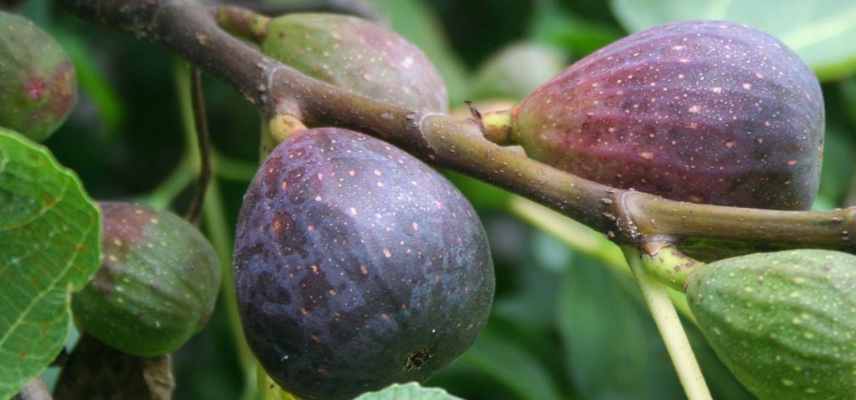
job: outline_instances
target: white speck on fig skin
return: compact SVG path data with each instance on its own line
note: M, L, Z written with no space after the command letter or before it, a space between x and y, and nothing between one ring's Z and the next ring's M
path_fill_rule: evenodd
M489 249L476 213L462 195L436 171L401 150L379 140L344 129L326 128L294 136L276 148L261 169L274 164L273 174L258 174L246 194L238 222L235 253L236 289L248 342L272 376L291 391L304 394L328 384L310 378L317 375L303 367L323 364L330 382L365 370L361 379L379 386L388 374L377 372L397 365L387 350L401 346L400 337L408 337L407 346L438 349L422 368L407 372L408 379L419 381L469 346L488 315L494 283ZM428 337L426 326L447 326ZM281 218L282 234L276 234L270 227ZM371 361L372 365L354 365L355 360ZM344 398L337 395L325 395L320 398ZM289 363L279 361L288 353ZM455 329L472 325L472 330ZM438 320L437 308L444 311Z
M369 97L419 111L448 112L448 97L445 85L439 73L421 50L407 41L396 33L369 21L349 16L326 14L302 14L288 15L273 19L269 25L267 38L262 44L262 49L267 55L292 66L313 77ZM381 118L391 118L391 114L384 113ZM295 40L295 35L300 35L300 40Z
M822 96L817 78L796 54L765 33L731 22L691 21L664 25L628 36L571 65L564 72L532 93L518 105L513 117L513 138L535 159L604 184L659 194L672 199L736 206L779 209L807 209L811 204L818 187L825 121ZM675 174L656 173L650 171L686 171L678 181ZM640 157L649 152L657 157Z

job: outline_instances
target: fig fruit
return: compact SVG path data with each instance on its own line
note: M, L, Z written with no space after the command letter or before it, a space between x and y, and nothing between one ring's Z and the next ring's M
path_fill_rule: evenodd
M748 389L761 399L850 399L856 391L856 292L856 256L828 250L793 250L771 253L761 253L722 260L704 266L689 276L687 295L692 310L704 335L722 360Z
M83 331L111 346L128 354L150 357L173 352L183 345L189 338L204 327L213 310L220 286L221 270L215 251L204 236L192 225L170 212L158 212L143 206L120 202L104 202L100 204L102 212L102 265L93 280L72 298L72 307L76 321Z
M823 144L824 122L823 97L816 77L796 54L775 38L749 27L728 22L708 21L670 23L628 36L580 60L527 97L512 111L512 139L525 148L529 156L593 181L620 188L648 192L676 200L732 206L777 209L808 209L817 193Z
M333 14L296 13L272 19L268 24L266 34L261 41L261 47L264 53L313 77L352 91L361 95L417 111L447 112L448 100L445 84L437 71L421 50L396 33L369 21L355 17Z
M483 227L471 205L456 188L432 168L392 145L356 132L335 128L305 130L281 143L264 162L245 196L237 226L234 262L239 309L248 343L266 370L278 384L302 399L342 400L398 382L425 380L432 372L448 364L472 344L489 316L495 284L492 260Z
M26 18L0 11L0 126L15 130L36 141L43 141L52 135L64 122L77 101L77 84L74 68L68 56L60 46L52 37Z

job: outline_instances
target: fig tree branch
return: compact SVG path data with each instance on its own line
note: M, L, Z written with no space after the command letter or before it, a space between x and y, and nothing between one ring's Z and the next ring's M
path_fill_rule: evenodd
M527 158L484 139L479 123L469 120L454 119L446 115L419 113L363 97L306 76L294 69L265 56L255 48L230 35L219 27L209 9L189 0L63 0L62 3L85 19L102 22L110 26L165 45L201 68L226 80L269 117L284 113L298 116L309 126L338 126L371 134L401 147L432 164L457 170L530 198L610 236L613 240L624 243L640 243L652 237L662 240L725 239L762 243L773 243L786 247L817 247L841 249L856 253L856 207L828 212L803 212L744 209L670 201L657 196L600 185Z

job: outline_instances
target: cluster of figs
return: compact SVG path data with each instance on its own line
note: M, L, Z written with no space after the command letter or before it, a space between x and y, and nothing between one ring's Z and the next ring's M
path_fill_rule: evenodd
M238 305L247 341L267 373L282 387L303 400L345 400L396 382L421 381L452 361L473 343L490 314L495 282L489 243L475 210L450 182L428 165L388 143L354 131L332 127L312 127L295 132L270 150L246 193L238 220L233 264ZM823 146L824 104L817 78L793 52L775 38L746 26L727 22L701 21L666 24L626 37L574 63L513 107L505 143L522 146L529 157L605 185L653 193L674 200L730 206L788 210L807 210L817 194ZM749 390L762 399L850 398L856 389L856 256L825 250L795 250L722 259L697 268L684 287L700 329L726 365ZM221 279L219 262L210 244L195 227L173 214L129 203L103 202L102 267L88 286L73 298L73 311L80 330L128 354L151 357L175 351L204 326L213 309ZM292 14L264 21L248 36L264 53L312 77L368 97L419 112L448 113L448 99L443 80L425 55L402 37L373 22L334 14ZM76 99L74 69L57 42L23 18L0 12L0 125L37 141L46 139L66 118Z

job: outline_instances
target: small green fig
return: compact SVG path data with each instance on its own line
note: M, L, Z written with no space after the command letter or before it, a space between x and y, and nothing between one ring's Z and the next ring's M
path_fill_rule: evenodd
M687 290L688 301L704 335L724 363L747 388L762 400L819 399L852 399L856 390L856 256L828 250L793 250L771 253L760 253L721 260L704 266L690 275Z
M48 138L59 128L69 115L77 100L77 84L74 68L68 56L60 46L52 37L26 18L0 11L0 126L15 130L36 141L42 141Z
M192 225L169 212L158 212L143 206L119 202L102 202L100 206L103 214L102 266L90 283L71 300L75 318L82 330L109 345L128 354L143 356L158 356L175 351L193 335L204 327L213 310L220 286L221 270L215 251L204 236Z
M445 84L437 71L421 50L396 33L369 21L349 16L328 14L295 13L272 19L267 26L267 32L260 45L264 53L313 77L377 100L420 111L447 112L448 100Z
M512 140L524 147L528 156L602 184L656 194L674 200L742 207L793 210L809 208L817 194L823 149L824 102L817 78L795 53L774 37L743 25L719 21L689 21L663 25L628 36L576 62L557 77L541 86L513 110Z

